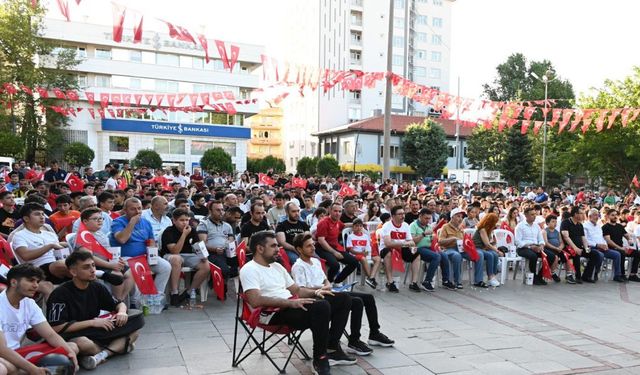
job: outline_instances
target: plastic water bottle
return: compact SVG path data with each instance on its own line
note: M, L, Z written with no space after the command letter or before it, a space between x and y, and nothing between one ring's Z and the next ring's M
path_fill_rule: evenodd
M189 293L189 306L193 308L194 307L196 306L196 293L195 289L191 289Z

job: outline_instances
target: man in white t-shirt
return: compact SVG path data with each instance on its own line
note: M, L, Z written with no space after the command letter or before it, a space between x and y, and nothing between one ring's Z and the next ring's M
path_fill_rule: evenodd
M250 239L250 251L253 255L253 260L247 263L240 271L240 278L248 304L255 308L262 308L261 320L264 324L277 325L283 324L296 329L311 329L313 344L313 366L315 373L325 375L330 374L329 362L330 358L336 364L345 364L349 359L352 364L354 359L346 355L340 347L339 341L351 307L351 298L344 294L333 296L331 291L322 289L314 290L301 287L295 283L284 268L276 260L279 250L274 232L263 231L253 234ZM264 312L270 308L278 308L279 310L269 315ZM333 297L325 299L325 295ZM291 298L295 295L300 298Z
M63 260L57 261L54 255L54 250L59 250L69 246L64 242L59 242L57 235L42 228L45 223L45 217L44 208L40 205L36 203L27 203L21 210L21 215L24 221L25 229L18 232L13 236L11 243L15 253L23 262L31 263L43 270L46 280L54 284L60 284L65 281L69 280L71 276L66 267Z
M15 373L18 368L32 374L46 374L40 370L13 351L21 347L21 342L29 328L33 328L37 334L43 338L51 347L63 347L77 368L77 359L78 347L73 343L67 343L51 328L40 308L32 298L37 291L39 282L43 279L45 273L39 268L26 262L10 269L7 275L8 288L0 294L0 329L4 336L0 341L0 364L7 368L7 373Z
M420 292L421 290L417 283L419 274L420 262L420 258L411 235L409 226L404 220L405 213L403 206L398 205L391 208L390 212L391 216L391 220L385 223L381 230L381 234L384 248L380 251L380 255L384 262L387 281L386 287L388 291L396 293L399 292L392 277L393 276L392 257L393 257L392 250L400 251L401 255L402 261L411 263L411 282L409 289L415 292Z

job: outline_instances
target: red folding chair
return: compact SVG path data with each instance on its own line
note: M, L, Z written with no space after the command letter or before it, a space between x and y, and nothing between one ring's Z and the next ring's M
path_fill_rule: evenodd
M232 366L236 367L250 355L257 350L268 359L279 372L283 374L286 372L286 368L296 350L299 352L303 359L310 360L310 357L300 343L300 338L305 330L296 330L285 325L267 325L259 323L259 318L263 309L259 308L252 308L246 300L245 295L240 289L237 294L237 305L236 309L233 351ZM290 348L290 351L284 364L280 367L268 353L279 344L284 342L285 338ZM239 324L244 329L248 336L238 351L238 328ZM259 338L259 334L254 334L257 328L262 330L262 339ZM251 340L255 346L249 350L248 346Z

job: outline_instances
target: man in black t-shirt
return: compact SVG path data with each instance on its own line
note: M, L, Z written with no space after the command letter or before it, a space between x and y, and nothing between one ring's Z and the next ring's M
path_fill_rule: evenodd
M352 227L353 220L357 219L356 213L358 208L356 202L352 200L348 200L343 203L344 210L340 218L340 221L345 224L345 227Z
M173 225L166 228L162 233L160 255L171 264L171 271L169 283L171 288L170 293L170 302L172 306L179 307L186 299L190 298L195 299L196 291L210 276L210 269L207 260L201 258L193 252L192 245L199 242L197 231L190 224L190 212L182 208L176 208L172 213L172 221ZM181 270L183 266L195 269L190 289L180 294L178 290L180 279Z
M594 252L590 251L582 223L584 213L578 205L571 208L571 217L562 222L560 229L564 242L576 254L571 256L575 271L575 282L581 284L583 280L589 282L593 282L592 275L599 259L599 255ZM581 269L580 258L582 257L588 258L588 262L584 272L585 278L581 277ZM569 276L566 280L571 283Z
M253 203L249 212L250 212L251 216L250 220L241 226L241 241L245 241L249 249L249 240L251 236L255 233L262 231L271 229L265 219L266 212L264 206L260 203Z
M197 193L199 194L194 194L192 197L193 205L191 209L195 216L196 215L202 216L206 217L208 214L208 209L206 206L206 201L204 195Z
M15 229L15 223L21 218L18 211L15 206L14 194L8 191L0 192L0 202L2 203L2 207L0 209L0 236L6 239L11 232Z
M608 222L602 226L603 235L610 250L619 252L621 256L621 273L624 278L625 274L625 258L628 257L632 258L631 270L628 279L629 281L640 282L640 278L637 274L638 268L640 264L640 253L637 249L631 248L628 249L624 248L623 238L626 238L629 244L633 246L633 240L626 230L624 226L617 221L618 217L618 212L614 209L610 209L607 213Z
M291 266L295 263L299 257L298 253L293 245L293 239L298 234L311 233L308 224L300 220L300 208L295 202L289 202L285 205L285 209L287 216L287 220L280 222L276 227L276 238L280 247L283 247L289 258Z
M407 224L411 224L411 223L419 218L419 212L421 208L420 201L417 197L412 197L410 200L410 211L405 214L405 218L404 220Z
M107 331L114 331L128 323L127 305L114 299L105 286L96 282L95 265L92 253L83 251L75 251L65 259L65 263L71 274L73 279L62 284L52 292L47 303L47 318L53 329L68 341L76 343L79 349L80 363L85 369L93 369L109 357L117 353L130 353L134 348L133 344L139 336L137 330L127 335L113 339L101 339ZM112 312L109 317L99 318L100 310Z

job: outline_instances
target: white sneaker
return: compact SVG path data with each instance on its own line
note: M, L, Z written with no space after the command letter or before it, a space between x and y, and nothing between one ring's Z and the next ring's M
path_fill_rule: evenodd
M491 286L495 287L499 287L501 285L499 281L495 278L491 278L493 279L489 280L488 284Z
M80 358L80 366L87 370L92 370L96 368L98 363L97 359L93 356L85 356Z

